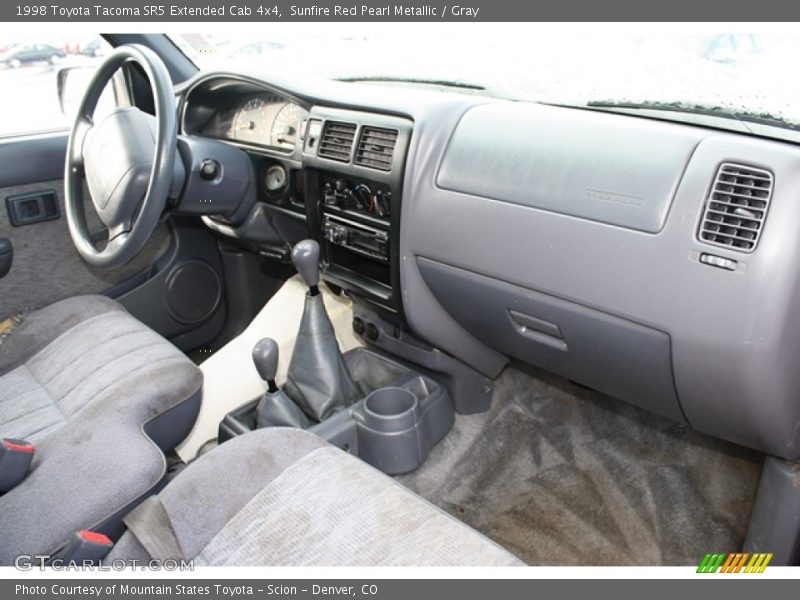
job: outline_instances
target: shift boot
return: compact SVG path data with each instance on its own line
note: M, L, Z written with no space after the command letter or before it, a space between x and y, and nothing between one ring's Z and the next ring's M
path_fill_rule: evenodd
M359 393L345 364L336 339L333 327L326 312L321 295L307 295L302 321L288 371L285 389L289 396L295 400L305 412L317 421L322 421L335 412L348 406L358 400Z
M303 316L289 367L285 389L289 396L313 419L321 422L334 413L352 404L359 399L360 394L345 364L321 295L318 290L319 274L319 246L315 241L306 240L296 245L292 253L293 262L309 287L305 300Z

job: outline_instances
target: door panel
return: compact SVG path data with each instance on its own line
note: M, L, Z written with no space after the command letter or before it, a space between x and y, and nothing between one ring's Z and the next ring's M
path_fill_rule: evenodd
M169 245L169 233L165 226L159 227L141 254L125 267L112 271L102 271L89 267L80 257L74 247L67 228L64 207L63 183L60 179L0 188L0 238L6 238L11 242L14 253L13 265L7 275L0 280L0 320L17 313L31 310L67 297L83 294L100 293L125 281L152 264L165 253ZM56 219L15 227L11 226L6 201L9 196L53 190L58 198L60 216ZM90 232L101 231L103 227L93 212L90 201L85 201Z
M63 178L68 137L67 132L55 134L35 135L17 138L0 139L0 188L17 186L26 184L59 179Z
M190 350L212 341L223 328L226 317L223 272L215 239L197 219L170 219L156 230L142 252L128 265L112 271L98 270L87 265L75 250L66 223L62 180L66 140L65 136L33 136L0 143L0 240L7 239L12 247L13 259L9 272L0 279L0 320L41 307L64 298L84 294L104 294L119 300L129 312L185 350ZM58 199L59 217L16 227L11 225L6 199L12 196L53 191ZM101 245L105 231L84 189L84 209L89 229Z

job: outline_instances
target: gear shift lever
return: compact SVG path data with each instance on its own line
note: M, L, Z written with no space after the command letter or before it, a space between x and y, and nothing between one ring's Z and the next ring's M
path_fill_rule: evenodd
M279 356L279 349L277 343L272 339L268 338L264 338L255 344L252 353L252 358L259 375L268 385L268 391L272 393L278 391L275 381L275 377L277 372Z
M292 261L295 267L302 278L309 287L309 295L315 296L319 294L318 284L319 282L319 262L320 248L318 243L313 240L303 240L295 245L291 254Z
M279 357L279 349L277 343L271 338L262 338L254 347L252 353L253 362L261 378L267 382L268 389L259 402L256 409L256 415L257 427L276 426L288 426L302 428L310 427L310 422L306 416L284 391L280 390L275 383Z
M293 263L309 288L300 327L288 371L285 391L303 410L306 414L320 422L335 412L355 402L360 394L345 364L321 295L319 291L319 244L313 240L304 240L295 245L292 252Z

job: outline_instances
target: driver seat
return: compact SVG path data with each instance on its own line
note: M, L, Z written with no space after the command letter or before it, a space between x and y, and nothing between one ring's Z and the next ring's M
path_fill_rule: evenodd
M101 296L82 296L62 300L30 314L0 345L0 438L21 438L36 445L36 455L26 479L0 497L0 564L11 564L19 554L54 554L80 529L92 529L115 539L122 533L122 517L146 497L157 491L168 469L164 453L174 448L190 432L199 411L203 373L173 345L127 313L119 303Z

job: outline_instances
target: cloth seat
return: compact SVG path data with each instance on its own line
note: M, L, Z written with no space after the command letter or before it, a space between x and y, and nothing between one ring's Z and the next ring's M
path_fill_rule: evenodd
M36 444L36 456L27 479L0 498L0 564L10 564L17 554L54 554L78 529L89 528L115 536L122 532L121 517L160 483L167 470L164 451L171 449L189 433L199 409L202 372L174 346L127 313L120 304L102 296L82 296L64 300L30 314L0 345L0 437L25 439Z
M293 428L274 427L253 431L227 442L197 459L159 493L157 512L143 505L125 519L131 526L105 560L192 559L195 565L260 566L429 565L521 565L519 559L363 462L306 431ZM175 549L180 556L163 556L163 547Z

